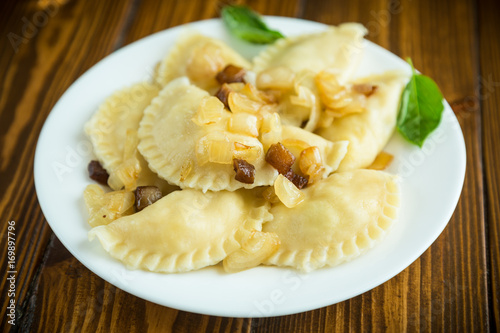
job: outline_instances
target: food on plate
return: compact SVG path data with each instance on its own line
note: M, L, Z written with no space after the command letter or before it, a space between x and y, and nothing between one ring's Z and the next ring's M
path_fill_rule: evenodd
M337 75L339 81L343 82L352 76L359 64L364 53L363 36L368 32L361 24L355 23L345 23L335 27L329 27L326 31L319 33L301 35L280 39L270 46L253 60L253 70L258 73L267 69L281 66L285 67L298 74L303 71L312 72L316 74L326 69Z
M315 83L316 77L325 71L342 83L350 78L359 65L364 53L363 37L366 33L366 29L362 25L354 23L346 23L319 33L303 35L281 39L259 54L253 61L253 70L257 73L257 88L271 88L281 90L284 95L281 103L282 111L281 115L285 124L300 126L305 122L304 130L313 131L317 128L320 120L321 106L318 87Z
M396 217L399 204L399 193L396 176L380 171L359 169L354 171L334 173L324 180L303 190L304 197L302 203L293 207L289 207L284 203L278 203L273 206L270 211L274 218L263 226L263 231L276 234L281 243L279 250L266 259L265 263L281 266L290 266L303 271L310 271L327 265L333 266L353 258L370 248L383 236L390 227Z
M93 184L88 186L87 186L84 192L84 199L89 215L88 222L91 227L94 227L102 225L106 225L123 216L129 215L134 213L134 202L135 200L133 192L122 190L106 192L99 185Z
M138 212L151 205L163 197L161 190L155 186L139 186L134 190L135 200L135 208L137 212Z
M225 271L231 273L237 272L260 265L264 260L277 251L280 245L280 241L277 235L273 233L257 231L258 230L253 230L245 240L240 243L242 247L227 256L223 261L223 266Z
M137 132L144 110L158 93L159 89L153 84L146 82L142 82L117 92L111 96L103 103L85 126L85 131L91 141L96 156L109 175L108 184L113 190L119 190L124 187L129 190L142 185L154 185L158 187L166 194L173 190L174 188L150 170L147 163L137 151Z
M88 165L88 169L89 177L94 180L103 185L107 185L108 179L109 179L109 175L107 172L97 160L92 160Z
M235 190L239 188L249 188L265 185L271 185L277 173L264 159L264 147L257 137L244 133L227 130L227 124L236 114L224 109L221 102L218 114L210 123L198 125L192 120L202 114L215 113L212 106L203 109L202 102L211 98L207 92L191 84L185 76L174 80L165 87L146 110L140 126L139 133L140 140L139 149L149 163L150 168L164 179L183 188L196 188L204 191ZM255 179L252 184L247 184L237 181L234 177L232 150L239 150L239 155L256 168ZM189 165L189 172L184 172L183 165ZM202 118L211 116L204 114Z
M347 153L349 145L349 141L345 140L339 140L331 141L313 133L304 130L298 127L289 126L283 126L281 143L293 153L299 162L295 171L299 170L306 175L308 175L310 181L316 179L325 178L331 173L336 171ZM311 159L308 153L313 149L318 153L318 158L316 163L317 169L317 174L300 169L300 165L304 168L308 159Z
M154 79L157 84L141 83L119 91L105 101L86 126L98 160L109 174L108 183L112 191L105 192L99 185L89 185L84 194L89 213L90 239L97 238L108 253L131 268L167 273L185 272L221 263L226 272L236 272L263 264L294 267L302 272L335 265L354 258L377 243L395 221L399 204L397 177L382 171L390 162L390 158L381 154L377 163L373 164L395 129L399 99L407 77L400 73L385 73L360 79L353 76L363 55L365 27L351 23L329 28L323 32L280 39L249 61L221 41L191 31L183 35L161 63Z
M233 167L236 173L235 178L237 181L248 184L253 184L255 180L255 167L251 164L244 160L243 159L233 158Z
M233 191L203 192L191 189L174 191L141 211L131 215L122 217L106 225L93 228L89 234L90 239L97 237L106 251L123 262L130 268L138 268L167 273L184 272L216 264L240 248L242 243L247 241L253 231L261 231L262 224L271 220L272 216L269 212L269 204L263 199L257 198L252 191L241 190Z
M244 68L250 68L251 64L243 57L220 40L208 37L193 31L186 31L170 51L160 64L155 81L164 86L171 81L176 78L185 76L189 78L192 83L211 92L218 84L216 77L227 65L232 65Z
M341 140L345 140L349 141L349 146L345 157L340 164L339 171L345 171L368 167L387 143L392 135L396 126L396 122L399 102L402 90L408 79L407 75L397 72L390 72L377 75L371 76L355 81L355 84L364 84L369 83L377 87L375 91L366 99L366 103L363 111L347 114L341 117L334 117L330 126L325 127L318 129L317 133L326 139L334 141ZM324 110L324 116L328 117L329 109Z
M383 151L381 151L377 156L371 165L366 168L368 169L379 170L383 170L387 168L391 163L394 158L394 156L393 155Z

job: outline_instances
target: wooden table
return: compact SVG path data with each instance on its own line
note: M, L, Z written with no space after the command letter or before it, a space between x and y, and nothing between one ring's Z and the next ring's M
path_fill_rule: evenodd
M78 77L104 57L121 47L158 31L188 22L217 17L222 4L213 0L181 1L131 0L116 1L84 0L30 0L26 1L2 1L0 7L0 180L1 280L1 331L82 331L155 332L239 331L250 332L366 331L495 331L500 329L500 177L498 171L500 165L500 4L497 0L457 1L378 0L368 1L255 0L246 3L262 14L295 17L331 24L356 20L369 28L369 39L402 57L410 56L418 69L435 79L455 111L463 131L467 148L467 171L463 192L453 217L440 237L420 258L398 275L377 288L344 302L304 313L280 317L257 319L214 317L179 311L148 302L120 290L93 274L70 254L53 234L40 209L33 182L33 158L39 133L51 109L64 92ZM8 325L7 236L8 223L16 221L17 265L17 300L16 326Z

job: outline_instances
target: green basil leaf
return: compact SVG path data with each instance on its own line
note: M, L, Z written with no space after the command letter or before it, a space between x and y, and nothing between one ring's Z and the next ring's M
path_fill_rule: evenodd
M436 83L429 77L417 73L414 68L410 58L407 60L412 68L412 76L402 93L397 122L397 126L399 131L408 141L421 147L430 133L436 129L440 122L443 110L444 110L443 97Z
M258 14L245 6L227 6L222 9L221 14L223 20L231 33L242 39L253 43L264 44L270 43L280 38L284 37L280 32L269 29Z

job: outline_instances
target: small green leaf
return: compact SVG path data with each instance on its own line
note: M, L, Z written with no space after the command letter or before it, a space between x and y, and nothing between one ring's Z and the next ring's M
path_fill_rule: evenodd
M437 85L431 78L417 73L414 68L410 58L407 60L412 68L412 76L402 93L397 123L398 130L408 141L421 147L430 133L436 129L440 122L442 113L444 109L443 101L443 97Z
M221 14L223 20L230 32L240 38L253 43L264 44L270 43L280 38L284 37L280 32L269 29L258 14L245 6L227 6L222 9Z

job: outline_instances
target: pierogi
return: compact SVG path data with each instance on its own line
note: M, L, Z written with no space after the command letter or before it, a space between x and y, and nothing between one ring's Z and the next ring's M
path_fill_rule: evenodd
M89 235L90 239L97 237L106 251L132 269L139 268L153 271L173 273L189 271L218 263L231 253L240 248L240 242L251 230L261 230L262 223L270 220L269 205L262 199L257 201L252 193L241 190L232 192L224 191L203 193L192 189L173 192L141 211L118 219L107 225L97 227L91 230Z
M309 271L351 260L379 242L397 219L400 198L398 177L382 171L366 169L381 152L394 131L400 95L408 77L399 73L386 73L354 80L354 75L364 54L366 28L356 23L347 23L318 33L284 38L271 45L253 59L246 59L222 41L191 31L184 33L157 67L152 83L143 82L117 92L103 103L85 127L98 159L109 175L108 184L112 191L105 191L97 185L88 185L84 195L89 213L89 240L97 238L106 252L130 268L165 273L186 272L221 263L226 272L236 272L262 264L290 267L303 271ZM158 198L148 197L145 189L162 194Z
M366 104L365 111L351 114L335 119L331 125L324 128L318 129L316 133L325 138L332 141L343 140L349 141L349 147L346 155L339 167L339 171L351 170L368 167L373 162L375 158L385 146L395 130L400 97L403 89L408 80L407 75L399 72L389 72L372 76L357 80L356 83L362 84L368 82L377 86L377 90L367 99Z
M155 79L161 86L164 86L174 79L179 77L186 76L190 79L192 83L211 92L217 85L215 75L227 65L230 64L249 69L251 65L247 60L223 42L219 40L205 36L193 31L185 31L169 53L160 64L157 71Z
M136 186L151 185L159 187L165 195L176 188L160 178L150 170L142 155L137 152L137 131L145 109L157 94L159 90L157 86L148 82L142 82L126 88L115 93L104 102L85 126L85 131L92 143L95 155L110 175L108 185L114 190L120 190L123 186L132 191Z
M329 27L326 31L318 33L302 35L281 39L270 46L253 60L254 65L253 69L256 73L272 67L284 66L296 73L303 71L311 71L314 73L318 73L323 70L328 69L336 74L341 82L346 80L352 76L360 62L364 53L363 36L368 32L361 24L355 23L345 23L335 27Z
M305 199L303 203L293 208L288 208L280 203L273 206L270 213L274 216L272 221L264 225L263 231L276 233L282 243L278 251L267 259L265 263L281 266L290 266L304 271L308 271L326 266L333 266L353 258L370 248L382 237L391 226L396 216L399 205L399 191L395 176L380 171L359 169L359 170L335 173L313 186L304 189Z
M183 77L175 80L168 84L146 110L140 126L139 135L140 140L139 149L148 161L151 168L161 177L173 184L179 185L183 188L194 188L206 191L233 190L244 187L248 188L265 185L271 185L278 172L264 161L264 149L259 140L251 136L233 133L226 130L228 120L231 115L230 111L224 111L219 123L213 124L208 128L200 127L192 121L202 100L210 95L207 92L191 84L187 78ZM260 152L259 156L253 163L257 170L254 184L249 185L234 180L232 165L228 164L208 163L201 166L196 157L197 144L204 136L209 135L210 131L217 133L232 142L237 142L243 145L255 147ZM186 176L182 177L183 165L188 165L191 170Z

